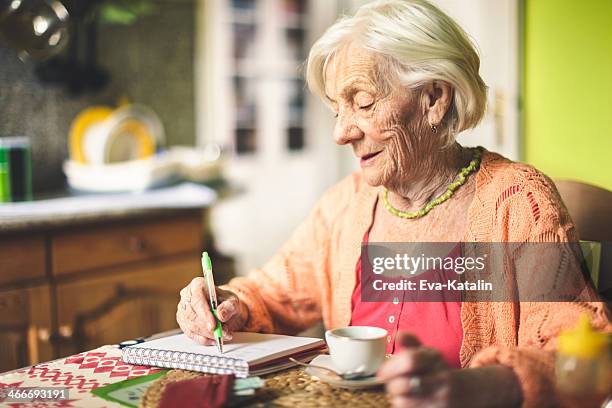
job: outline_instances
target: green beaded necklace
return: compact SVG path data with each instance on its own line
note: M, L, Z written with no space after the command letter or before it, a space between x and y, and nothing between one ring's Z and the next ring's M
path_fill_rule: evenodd
M481 150L475 147L472 159L468 165L460 170L455 180L448 187L446 191L439 196L428 203L422 208L415 212L402 212L391 205L388 199L389 190L385 189L383 195L383 202L386 209L392 214L400 218L409 219L419 218L426 215L435 207L441 204L451 198L457 189L465 183L468 175L475 171L480 162L481 154Z

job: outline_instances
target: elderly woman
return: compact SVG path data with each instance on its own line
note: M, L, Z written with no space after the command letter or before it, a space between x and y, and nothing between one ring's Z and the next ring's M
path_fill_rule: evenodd
M486 87L479 75L479 58L465 32L450 18L425 0L388 0L364 5L355 16L338 20L313 46L308 59L307 76L309 87L327 103L337 118L334 134L335 143L351 146L362 168L327 191L307 218L268 264L219 288L219 318L223 320L226 340L237 330L296 334L322 319L328 328L355 325L379 326L389 331L387 351L394 355L379 371L395 406L548 406L554 404L552 353L559 330L572 326L580 315L587 312L596 328L610 328L602 303L435 302L375 303L362 302L359 282L361 242L560 242L577 240L575 228L551 181L531 166L515 163L487 150L462 147L455 140L455 134L475 126L485 113ZM186 334L200 343L211 344L213 319L207 305L203 279L198 277L182 290L176 318Z

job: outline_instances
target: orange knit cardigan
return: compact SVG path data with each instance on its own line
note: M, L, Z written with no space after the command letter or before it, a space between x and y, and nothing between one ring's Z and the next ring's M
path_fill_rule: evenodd
M360 255L362 237L372 220L374 206L382 188L370 186L356 173L338 183L325 193L307 218L278 252L263 268L252 271L248 276L235 278L228 285L248 307L249 317L246 330L294 334L313 325L322 318L327 329L349 325L351 314L351 297L355 284L355 265ZM461 315L464 336L460 351L460 360L463 367L475 367L490 364L500 364L512 367L520 382L523 393L523 407L555 406L557 402L554 392L554 349L559 331L575 324L581 314L589 313L596 328L608 331L612 329L603 304L598 302L560 303L467 302L462 304ZM530 166L510 161L497 154L485 150L476 176L476 191L468 212L468 226L464 242L553 242L574 241L578 239L574 226L551 180Z

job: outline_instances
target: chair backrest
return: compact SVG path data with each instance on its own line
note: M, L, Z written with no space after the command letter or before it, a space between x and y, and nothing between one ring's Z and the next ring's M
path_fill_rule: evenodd
M588 184L570 180L557 180L555 184L576 226L581 240L596 241L601 243L598 272L594 274L591 270L592 277L600 295L607 305L612 317L612 192L605 189Z
M574 222L582 240L597 241L601 242L606 241L612 241L612 191L585 183L569 180L557 180L555 183L563 201L565 204Z

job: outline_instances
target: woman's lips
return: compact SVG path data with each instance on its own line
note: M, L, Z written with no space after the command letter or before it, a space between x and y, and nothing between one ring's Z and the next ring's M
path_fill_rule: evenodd
M362 167L366 167L370 165L378 154L382 152L383 151L378 151L378 152L367 154L361 157L360 162L360 166Z

